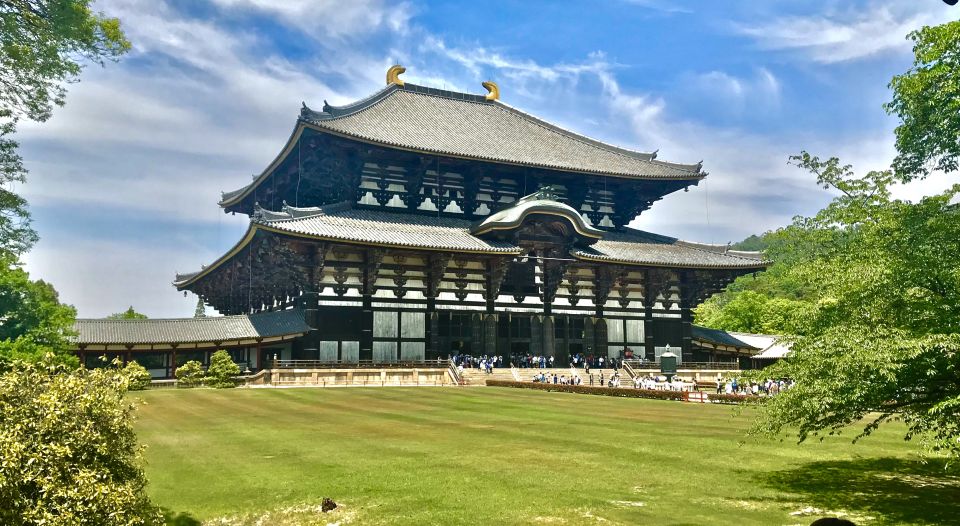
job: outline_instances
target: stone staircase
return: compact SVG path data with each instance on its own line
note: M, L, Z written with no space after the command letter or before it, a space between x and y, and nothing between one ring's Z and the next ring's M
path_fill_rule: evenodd
M482 369L471 368L463 370L461 377L464 385L473 386L483 386L487 380L516 381L509 367L501 367L499 368L494 368L492 373L488 374Z

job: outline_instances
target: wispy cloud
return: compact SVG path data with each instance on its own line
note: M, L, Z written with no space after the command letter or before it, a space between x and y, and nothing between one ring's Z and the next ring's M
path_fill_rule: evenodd
M926 3L911 0L907 2L870 3L865 9L846 8L815 15L782 16L758 23L742 23L734 25L735 31L753 39L764 49L796 51L816 62L830 64L866 58L893 52L909 52L910 45L905 38L906 34L925 25L941 23L950 19L951 13L940 4L936 10Z

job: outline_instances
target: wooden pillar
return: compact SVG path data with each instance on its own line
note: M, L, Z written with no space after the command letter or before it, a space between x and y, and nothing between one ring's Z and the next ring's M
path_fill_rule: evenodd
M546 355L555 357L555 366L559 366L564 365L565 358L557 354L557 348L555 338L555 334L554 319L552 315L543 315L542 330L543 351Z
M169 377L174 379L177 367L177 345L173 343L172 347L170 368Z
M547 356L543 347L543 325L541 320L541 316L533 315L530 319L531 328L530 349L531 354L535 356L540 355Z
M692 300L695 296L694 291L695 284L688 272L682 272L680 276L680 282L679 286L680 290L679 298L680 302L681 328L681 361L691 361L692 357L692 317L691 306Z
M606 363L608 355L607 327L606 320L602 316L595 319L594 331L596 354L598 356L603 356Z
M496 355L498 350L497 343L497 314L486 314L484 317L483 330L484 352L489 355ZM506 355L505 360L509 361L509 352L507 351L500 354Z
M646 359L650 361L655 360L655 346L654 335L653 308L656 298L658 288L653 285L651 279L651 271L647 269L644 273L644 332L645 354Z

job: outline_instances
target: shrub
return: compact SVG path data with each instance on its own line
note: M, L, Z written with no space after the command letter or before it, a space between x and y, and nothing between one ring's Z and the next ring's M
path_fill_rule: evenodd
M217 388L231 388L236 386L236 378L240 373L239 367L225 350L218 350L212 355L210 365L207 371L207 384L212 387Z
M200 362L193 360L191 360L178 367L177 367L175 375L178 381L177 384L178 387L194 387L202 384L204 375L204 371Z
M131 424L133 404L125 395L128 382L127 374L117 368L83 369L43 361L39 363L13 362L9 370L0 376L0 486L0 524L65 526L79 524L110 526L129 525L152 525L161 523L159 509L151 504L145 493L146 480L142 468L139 447Z
M142 365L135 361L130 361L123 369L124 374L128 377L128 390L143 390L150 386L152 378L149 372Z
M738 404L743 403L757 403L761 401L761 397L755 395L731 394L722 393L724 394L710 394L709 397L711 402L728 403L734 403Z
M598 386L568 385L545 383L487 380L486 385L491 386L523 388L557 392L565 392L611 396L671 400L684 400L684 393L679 391L668 391L626 388L614 388Z

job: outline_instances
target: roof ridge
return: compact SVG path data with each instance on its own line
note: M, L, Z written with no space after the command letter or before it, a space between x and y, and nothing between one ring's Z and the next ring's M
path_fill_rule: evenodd
M190 317L174 318L154 318L132 319L92 318L76 318L74 322L103 322L133 324L142 323L165 322L175 322L198 321L212 322L227 319L249 318L253 316L260 316L280 313L290 311L299 311L298 307L279 311L269 311L247 314L237 314L217 316Z
M325 103L324 111L320 112L311 109L304 104L303 108L318 121L334 121L351 116L359 112L375 106L385 100L391 94L397 91L405 91L421 95L492 106L499 107L545 129L561 134L587 145L604 149L613 154L656 164L689 171L695 174L701 174L702 162L692 164L668 162L656 159L658 150L651 152L645 152L613 144L564 127L539 117L499 100L487 100L484 96L406 83L402 86L392 84L357 102L342 106L333 106ZM301 119L306 113L302 109Z

